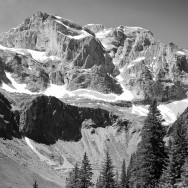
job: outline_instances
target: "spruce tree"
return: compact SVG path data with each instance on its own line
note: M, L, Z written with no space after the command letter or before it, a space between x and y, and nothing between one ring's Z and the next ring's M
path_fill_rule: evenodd
M69 174L69 176L66 180L66 188L79 188L80 187L80 183L79 170L77 163L76 164L74 168Z
M134 176L136 176L136 182L131 182L136 184L135 187L146 188L155 188L157 185L160 178L161 177L164 166L165 160L167 156L165 150L165 142L163 141L165 134L165 130L163 126L162 125L162 117L160 112L157 108L157 104L156 100L154 101L153 101L149 108L149 112L144 122L144 125L141 134L142 139L140 143L139 142L138 147L134 163L134 167L135 171L134 172Z
M114 167L112 163L112 160L109 153L109 152L108 148L105 153L105 157L101 172L101 176L103 188L115 188L115 180Z
M128 179L126 171L126 167L125 160L123 160L122 166L122 170L120 180L120 188L128 188Z
M175 178L177 182L180 179L182 171L182 167L185 162L185 160L188 154L188 147L187 130L186 125L184 123L181 117L179 117L175 123L174 127L173 128L173 132L172 136L173 140L173 147L175 166Z
M92 180L92 174L93 176L91 165L88 158L87 154L85 153L83 158L81 167L80 172L80 188L86 188L93 187L94 184L93 184L91 180Z
M182 166L181 181L181 185L182 183L181 187L183 188L184 187L188 187L188 158L186 158L184 165Z

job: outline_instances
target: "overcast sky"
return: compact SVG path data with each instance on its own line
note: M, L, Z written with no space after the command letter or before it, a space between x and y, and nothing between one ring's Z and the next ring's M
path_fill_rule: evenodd
M25 18L30 17L34 13L38 11L46 12L52 14L56 14L64 18L67 18L81 25L84 25L88 23L100 23L108 27L115 27L120 25L133 26L139 26L152 31L156 37L158 37L162 42L166 43L173 42L177 44L181 47L188 49L188 0L0 0L0 33L8 30L20 24Z

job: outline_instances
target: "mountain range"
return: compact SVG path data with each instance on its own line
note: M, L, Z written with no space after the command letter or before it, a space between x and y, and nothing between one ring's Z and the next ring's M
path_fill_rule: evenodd
M164 119L164 126L170 127L176 120L178 115L183 114L184 120L186 118L188 103L187 95L188 87L188 51L179 47L175 43L165 44L157 39L151 31L138 27L120 26L116 28L108 28L100 24L89 24L82 26L60 16L37 12L18 26L0 35L0 137L5 138L0 140L0 169L0 181L4 187L31 187L35 178L44 187L63 187L68 173L74 166L77 161L79 165L83 155L87 151L93 168L95 181L103 159L105 148L109 148L115 166L118 171L124 158L128 166L131 154L135 152L140 139L140 132L142 128L144 119L148 112L148 105L155 98L159 103L159 107Z

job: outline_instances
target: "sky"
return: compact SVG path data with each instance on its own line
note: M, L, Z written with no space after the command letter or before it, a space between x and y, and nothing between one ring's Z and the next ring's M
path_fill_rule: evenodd
M38 11L45 12L51 14L55 14L73 21L74 22L83 26L89 23L98 23L102 24L107 27L116 27L120 25L131 26L139 26L149 30L153 32L156 37L162 42L167 43L173 42L179 46L188 50L188 0L0 0L0 33L7 31L12 28L18 26L24 19L29 17Z

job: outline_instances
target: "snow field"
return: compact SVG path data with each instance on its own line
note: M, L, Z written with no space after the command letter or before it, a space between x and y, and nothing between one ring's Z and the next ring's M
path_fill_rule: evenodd
M181 51L179 51L175 52L181 55L185 55L185 52Z
M37 51L28 49L15 48L11 48L5 47L1 45L0 44L0 49L10 51L23 55L31 55L31 57L37 61L40 61L38 62L42 63L48 60L57 60L57 61L61 59L55 56L48 56L47 57L46 52Z

